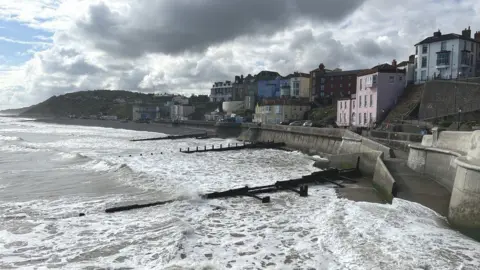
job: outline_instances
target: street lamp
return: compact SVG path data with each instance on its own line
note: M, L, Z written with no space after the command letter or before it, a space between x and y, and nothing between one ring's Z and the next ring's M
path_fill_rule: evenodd
M459 131L460 127L460 115L462 111L462 110L459 106L457 114L457 131Z

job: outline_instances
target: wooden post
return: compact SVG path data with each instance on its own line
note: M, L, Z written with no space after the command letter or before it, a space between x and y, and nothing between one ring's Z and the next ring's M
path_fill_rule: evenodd
M212 145L212 151L214 149L214 145Z
M207 149L206 144L204 147L204 151L208 150Z
M230 143L228 143L228 149L230 147Z
M196 150L198 153L198 147L197 145Z
M238 143L236 143L235 146L238 147Z
M180 148L180 152L182 152L182 148Z
M222 144L220 144L220 149L222 149Z
M189 147L187 148L187 152L190 152Z

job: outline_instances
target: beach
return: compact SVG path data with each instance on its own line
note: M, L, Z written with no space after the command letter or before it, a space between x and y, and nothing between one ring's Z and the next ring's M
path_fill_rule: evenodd
M87 126L108 128L121 129L136 131L142 131L162 133L173 135L188 134L195 133L199 133L207 131L211 134L215 131L213 128L204 127L200 126L197 127L193 126L172 126L171 124L161 123L138 123L131 121L125 123L118 120L105 120L89 119L67 118L38 118L32 121L50 124L68 125Z

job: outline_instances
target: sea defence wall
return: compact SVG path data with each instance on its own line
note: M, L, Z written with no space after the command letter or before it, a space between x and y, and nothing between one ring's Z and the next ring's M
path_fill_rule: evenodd
M345 129L304 127L296 126L270 125L242 124L243 133L239 136L239 140L253 141L267 141L284 142L288 148L298 150L312 154L317 154L328 158L328 162L325 167L348 168L356 167L358 161L360 171L365 175L373 178L373 185L379 192L383 196L386 201L391 202L395 191L395 181L386 167L383 162L383 158L393 158L394 156L392 149L376 142Z
M480 131L467 132L445 131L434 127L432 135L425 136L421 144L410 145L410 151L408 161L408 166L416 171L430 176L451 191L451 196L448 214L448 220L453 226L466 231L474 235L475 238L480 237Z

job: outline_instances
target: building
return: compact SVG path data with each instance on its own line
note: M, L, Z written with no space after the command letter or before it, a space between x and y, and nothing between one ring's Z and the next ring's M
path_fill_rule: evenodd
M452 79L476 76L478 74L477 67L477 59L480 63L479 47L480 39L480 34L475 33L475 39L471 39L471 32L470 27L463 30L461 35L452 33L448 34L442 34L439 30L433 33L433 36L426 38L415 45L415 57L416 69L415 82L420 83L434 79Z
M355 125L356 116L355 112L356 106L356 94L352 94L350 97L337 100L337 119L336 124L340 127L346 127L350 126Z
M227 101L222 103L222 111L228 115L230 115L239 111L245 109L245 102L243 101Z
M294 72L294 73L286 77L290 79L289 83L290 87L290 96L298 98L308 98L311 96L310 83L310 75L305 73L298 72Z
M355 92L357 80L357 74L364 70L353 70L343 71L339 69L333 70L329 70L325 69L324 65L320 64L318 69L316 69L310 72L312 95L311 99L324 104L332 104L336 99L348 97Z
M352 125L359 127L370 127L378 120L386 116L386 114L396 103L398 99L402 94L405 87L405 70L399 69L398 70L396 61L392 60L392 65L388 64L377 65L371 69L358 73L355 106L352 106L351 119Z
M211 88L210 99L211 102L216 102L231 101L232 99L232 85L231 81L227 81L223 82L215 82Z
M306 114L311 108L308 99L264 99L261 103L256 106L253 122L269 124L278 124L283 121L302 120L304 119Z
M171 110L170 114L171 120L187 120L189 115L193 113L195 110L194 106L188 105L182 105L176 104L178 105L171 105Z
M405 85L407 85L415 82L415 74L416 70L415 63L415 55L411 55L408 61L403 61L397 65L397 68L400 69L405 70L405 76L406 80L405 81Z
M143 105L133 105L132 111L133 110L132 116L132 120L134 121L145 120L154 120L158 118L159 106L155 105L152 105L147 104Z

